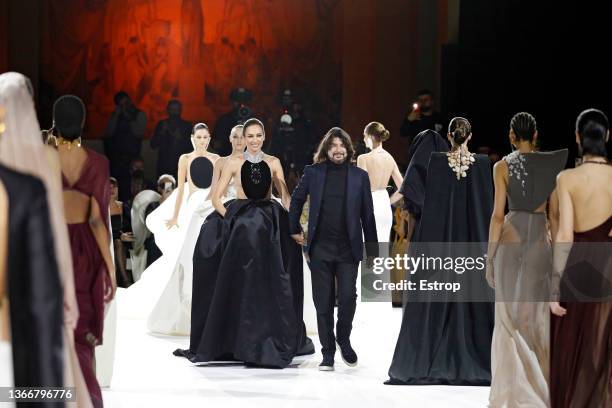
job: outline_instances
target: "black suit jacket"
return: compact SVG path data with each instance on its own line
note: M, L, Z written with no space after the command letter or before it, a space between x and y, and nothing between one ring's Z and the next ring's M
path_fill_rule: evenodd
M373 209L373 204L369 179L367 172L350 164L348 168L346 191L346 219L347 231L350 242L352 256L357 263L363 259L363 237L368 245L368 255L376 256L375 248L378 240ZM314 241L317 237L318 218L321 207L327 171L325 162L305 166L303 175L292 195L289 213L290 233L295 234L302 232L299 221L306 198L310 196L307 240L305 246L305 252L310 255L310 250Z

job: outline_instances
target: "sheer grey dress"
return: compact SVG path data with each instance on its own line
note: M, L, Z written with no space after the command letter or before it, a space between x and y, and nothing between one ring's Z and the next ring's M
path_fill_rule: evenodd
M490 407L518 406L545 407L550 406L548 389L549 345L549 310L547 301L552 268L552 254L546 212L536 212L547 200L555 187L557 174L564 168L567 156L567 149L549 152L520 153L516 151L505 157L509 172L507 195L509 212L505 218L499 243L492 261L496 290L495 321L492 343L492 380L490 394Z

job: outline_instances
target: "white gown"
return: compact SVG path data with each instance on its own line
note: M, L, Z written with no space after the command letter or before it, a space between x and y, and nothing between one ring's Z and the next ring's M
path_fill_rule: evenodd
M384 242L388 243L390 239L390 234L393 221L393 214L388 193L386 189L380 189L372 192L373 205L378 239L379 242Z
M118 289L119 312L122 318L131 319L147 319L147 329L154 333L170 335L189 335L190 331L192 285L193 274L192 257L203 220L214 210L210 200L206 200L210 189L201 189L196 191L189 197L184 197L178 219L178 226L168 230L165 225L165 221L171 218L175 207L177 192L173 192L162 204L147 217L147 227L153 232L156 243L163 255L146 269L139 280L127 289ZM224 201L237 197L236 191L233 185L229 185Z
M166 286L149 316L147 322L148 329L154 333L172 335L189 335L191 320L191 302L193 271L193 254L203 221L214 210L211 200L206 200L211 188L195 190L188 199L184 213L179 218L179 238L170 242L166 241L166 248L160 247L164 256L168 255L174 259L172 273ZM157 240L157 235L165 235L169 230L163 231L165 219L159 219L157 215L153 215L154 211L147 219L147 224ZM160 221L162 225L161 232L159 226L155 227L152 224Z

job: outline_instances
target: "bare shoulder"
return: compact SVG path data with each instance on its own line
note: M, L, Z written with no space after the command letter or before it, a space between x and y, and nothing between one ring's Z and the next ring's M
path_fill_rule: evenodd
M264 161L266 161L269 166L272 167L280 166L280 160L276 157L271 155L265 154L264 157Z
M214 163L215 167L223 167L224 165L228 160L229 156L225 156L227 157L219 157Z
M90 161L98 163L107 164L107 166L109 162L107 158L107 157L91 149L87 148L84 149L84 150L88 156Z
M556 181L558 186L565 188L571 187L576 184L576 181L581 178L580 175L580 168L574 168L572 169L566 169L560 172L557 177Z
M207 155L208 159L212 161L213 163L219 160L220 158L220 156L218 154L214 153L208 153Z
M494 164L493 169L495 173L499 173L504 174L508 173L508 165L506 161L502 159L498 161Z
M57 170L61 168L61 166L58 152L57 152L56 148L53 147L48 145L44 145L44 150L48 160L49 164L52 169Z
M241 166L244 160L243 158L239 157L229 157L225 159L227 160L225 163L224 168L226 167L228 168L235 169Z

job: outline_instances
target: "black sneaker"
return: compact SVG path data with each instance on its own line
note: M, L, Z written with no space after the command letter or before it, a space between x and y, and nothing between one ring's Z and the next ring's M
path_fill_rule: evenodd
M342 344L336 343L340 351L341 357L345 364L346 364L350 367L355 367L358 362L358 358L356 353L351 346L349 341Z
M322 361L319 366L319 371L334 371L334 360L333 356L324 356Z

